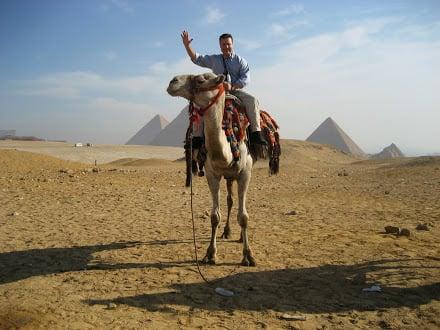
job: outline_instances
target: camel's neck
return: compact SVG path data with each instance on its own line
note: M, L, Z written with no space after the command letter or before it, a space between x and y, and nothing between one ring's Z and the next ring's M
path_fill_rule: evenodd
M226 166L232 162L233 158L229 143L228 143L222 127L223 114L225 102L225 97L223 94L218 100L204 115L204 123L205 145L207 149L209 158L216 162L224 162L224 166Z

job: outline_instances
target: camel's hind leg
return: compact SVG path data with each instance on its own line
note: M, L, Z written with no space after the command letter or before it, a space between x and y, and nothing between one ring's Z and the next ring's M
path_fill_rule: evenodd
M211 173L207 173L207 177L208 183L212 198L211 223L212 231L211 235L211 239L209 247L208 247L206 255L203 260L204 263L215 264L216 262L216 236L218 225L220 221L221 216L219 210L219 197L220 185L219 185L221 177L216 177Z
M232 190L233 180L231 179L226 179L227 185L227 194L228 192L227 199L227 205L228 209L227 214L227 219L222 236L220 237L227 239L231 238L230 219L231 211L233 204L233 194Z
M251 176L251 169L249 168L243 171L238 181L238 188L239 206L237 219L241 227L241 238L243 242L243 254L242 265L247 266L255 266L256 262L252 254L248 239L248 223L249 217L246 208L246 196Z

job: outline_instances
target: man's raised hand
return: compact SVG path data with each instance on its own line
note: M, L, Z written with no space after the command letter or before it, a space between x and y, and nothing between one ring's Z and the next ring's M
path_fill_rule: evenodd
M182 41L185 47L189 46L190 44L193 40L192 38L190 39L188 31L184 30L181 34Z

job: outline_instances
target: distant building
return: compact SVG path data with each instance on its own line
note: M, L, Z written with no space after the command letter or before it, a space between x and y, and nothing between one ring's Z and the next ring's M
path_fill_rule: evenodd
M16 134L16 130L0 130L0 138L10 136L15 136Z
M348 154L365 157L366 155L357 145L336 123L332 118L328 117L306 140L306 141L329 145Z

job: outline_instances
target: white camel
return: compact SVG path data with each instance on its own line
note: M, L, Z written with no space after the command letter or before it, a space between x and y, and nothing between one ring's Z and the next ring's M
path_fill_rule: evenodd
M180 96L192 101L204 111L204 127L205 145L207 152L207 159L205 165L206 175L212 198L211 223L212 229L210 245L202 262L216 264L216 239L218 226L220 222L219 198L220 182L223 176L227 182L227 189L228 217L224 234L227 238L230 232L229 225L229 217L232 206L232 182L237 180L238 188L238 211L237 220L241 227L241 239L243 243L243 254L242 265L255 267L256 263L249 245L248 234L248 224L249 218L246 208L246 196L251 176L253 160L244 141L240 141L239 146L240 157L238 161L234 161L230 146L222 128L222 123L225 101L225 95L223 87L224 76L206 73L198 75L180 75L175 77L170 81L167 91L171 96Z

